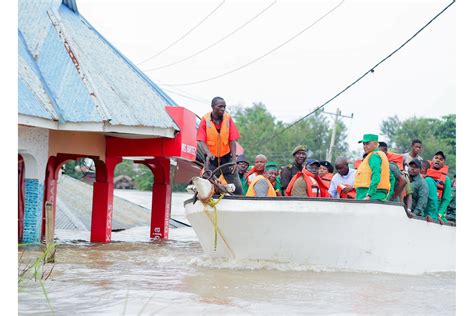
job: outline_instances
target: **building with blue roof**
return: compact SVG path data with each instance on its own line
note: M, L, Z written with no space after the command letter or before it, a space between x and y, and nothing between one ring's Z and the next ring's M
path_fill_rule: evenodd
M170 194L169 170L171 157L191 161L195 159L195 114L178 106L172 99L114 47L81 16L75 0L20 0L18 15L18 98L19 205L19 240L26 242L37 242L44 236L45 216L45 203L50 202L55 207L55 188L59 169L67 161L87 157L94 160L97 172L92 213L91 241L110 242L113 190L113 172L115 165L125 157L134 157L150 167L154 171L157 196L164 190ZM152 211L152 226L150 236L166 238L169 212L166 208L166 199L161 198L156 209Z

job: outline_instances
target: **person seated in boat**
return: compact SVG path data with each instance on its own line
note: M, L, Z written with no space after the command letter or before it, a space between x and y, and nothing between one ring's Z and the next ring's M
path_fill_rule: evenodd
M421 175L424 179L426 176L427 171L430 167L430 163L428 161L424 160L420 160L422 165L420 172Z
M363 139L358 142L363 144L363 150L367 155L359 166L355 175L354 186L356 190L356 199L361 200L374 200L385 201L390 190L390 178L389 163L385 153L378 149L378 135L372 134L364 134Z
M415 158L421 161L424 159L420 156L420 155L422 151L422 144L421 140L417 139L413 139L411 143L411 147L410 151L402 155L403 157L403 161L404 169L408 171L409 166L409 162Z
M389 162L390 176L390 190L386 200L395 201L401 201L407 194L411 194L411 190L412 189L408 188L408 192L404 191L409 181L405 176L403 172L404 171L403 160L403 156L398 154L394 153L388 151L388 145L384 142L379 142L378 148L385 153Z
M248 189L249 184L248 183L246 176L245 176L250 164L249 163L246 159L245 155L241 153L237 158L236 162L238 167L238 175L241 182L243 195L244 194L245 195Z
M333 166L329 161L323 160L324 161L320 161L320 165L318 173L319 176L323 181L326 186L326 189L330 189L329 188L333 174L334 168Z
M298 145L293 149L292 154L294 158L294 163L291 163L284 167L282 169L280 174L281 178L281 186L282 192L286 192L287 187L292 179L298 172L302 172L304 164L306 160L307 156L307 146L303 145Z
M267 157L266 156L262 154L258 154L255 158L255 162L253 167L252 165L249 170L247 172L245 176L247 179L248 183L251 183L257 176L262 175L264 174L267 161Z
M250 184L246 196L255 197L274 197L278 194L275 192L274 185L276 181L276 177L278 176L278 167L272 165L267 166L263 175L258 175Z
M337 173L332 177L328 192L334 198L338 198L355 199L354 178L357 171L349 166L347 158L343 157L337 157L335 164L335 168Z
M449 205L451 201L451 181L448 175L447 176L448 167L446 164L446 157L443 151L437 151L434 156L431 163L431 168L427 169L426 179L431 178L436 184L438 195L438 202L439 204L438 209L437 220L439 220L441 224L446 221L445 214Z
M273 188L274 188L277 195L278 196L282 196L281 182L281 178L279 174L279 170L278 165L276 162L267 162L266 167L267 168L274 168L277 170L277 174L276 178L274 182L272 182Z
M225 111L226 107L225 99L218 97L214 97L211 102L212 111L203 116L197 131L197 140L205 152L206 160L209 160L209 169L213 171L222 165L231 162L236 162L236 140L240 138L239 132L230 115ZM216 177L223 175L227 183L233 183L235 187L234 195L242 195L242 190L241 183L237 175L237 164L231 166L227 166L216 172Z
M321 164L316 160L309 159L302 171L297 173L291 180L287 188L286 188L285 196L313 197L322 197L326 198L330 196L326 188L324 183L318 174L318 170Z
M426 216L425 211L427 208L428 199L429 195L429 188L426 180L422 177L421 173L422 165L421 161L415 158L409 162L409 167L408 171L411 184L412 192L406 199L407 215L410 217L414 217L414 215L422 216ZM434 192L436 193L436 189Z

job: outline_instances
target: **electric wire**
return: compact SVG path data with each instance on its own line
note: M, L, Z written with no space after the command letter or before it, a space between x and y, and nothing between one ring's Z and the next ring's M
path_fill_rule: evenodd
M218 44L222 42L252 22L269 9L275 4L276 4L277 0L276 0L262 10L257 14L240 26L234 30L213 43L206 47L198 51L191 55L171 63L165 65L152 68L144 70L144 72L148 72L160 69L162 69L179 64L194 57L199 55L204 52L210 49Z
M206 82L220 78L228 75L247 67L260 60L271 54L301 35L320 22L340 7L346 0L342 0L334 7L322 16L300 31L282 43L272 49L266 53L256 58L249 62L238 67L221 74L202 80L184 83L179 83L169 84L163 83L163 85L168 86L184 86L197 84Z
M260 142L257 143L257 146L262 145L272 139L283 133L304 120L305 119L325 106L344 93L370 73L373 73L375 68L376 68L396 53L421 32L436 19L442 14L452 5L456 2L454 0L437 14L407 40L403 44L397 48L384 58L377 63L362 75L350 84L335 95L312 111L295 121L280 131L273 135L269 138L264 139Z
M225 2L225 0L224 0L206 16L198 23L187 32L180 37L165 48L157 53L147 58L136 64L137 65L143 64L144 63L162 54L168 50L179 42L185 38L201 25L203 23L219 9Z

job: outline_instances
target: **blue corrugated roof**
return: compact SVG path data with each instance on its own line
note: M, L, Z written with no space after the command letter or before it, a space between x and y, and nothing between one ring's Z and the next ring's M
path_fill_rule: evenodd
M146 127L179 130L164 108L168 105L177 105L174 101L106 40L82 17L78 13L75 1L43 0L19 0L19 36L24 36L24 42L19 44L19 61L23 71L19 71L19 114L57 120L63 118L65 122L84 123L94 123L105 122L110 126L119 126Z

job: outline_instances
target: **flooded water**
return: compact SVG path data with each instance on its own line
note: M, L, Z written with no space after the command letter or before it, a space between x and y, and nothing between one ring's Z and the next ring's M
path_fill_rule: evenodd
M45 282L46 296L38 282L30 280L23 285L19 294L19 314L49 314L64 315L77 314L128 315L179 314L316 314L396 314L455 315L455 273L438 273L419 275L402 275L378 273L356 273L318 270L314 267L261 261L248 261L242 262L206 258L192 229L187 227L171 229L169 241L151 241L147 238L149 227L136 227L112 234L113 243L107 244L91 244L85 241L89 238L88 232L70 231L57 231L58 243L54 268L50 277ZM33 260L39 253L35 246L25 249L22 259L24 263Z

